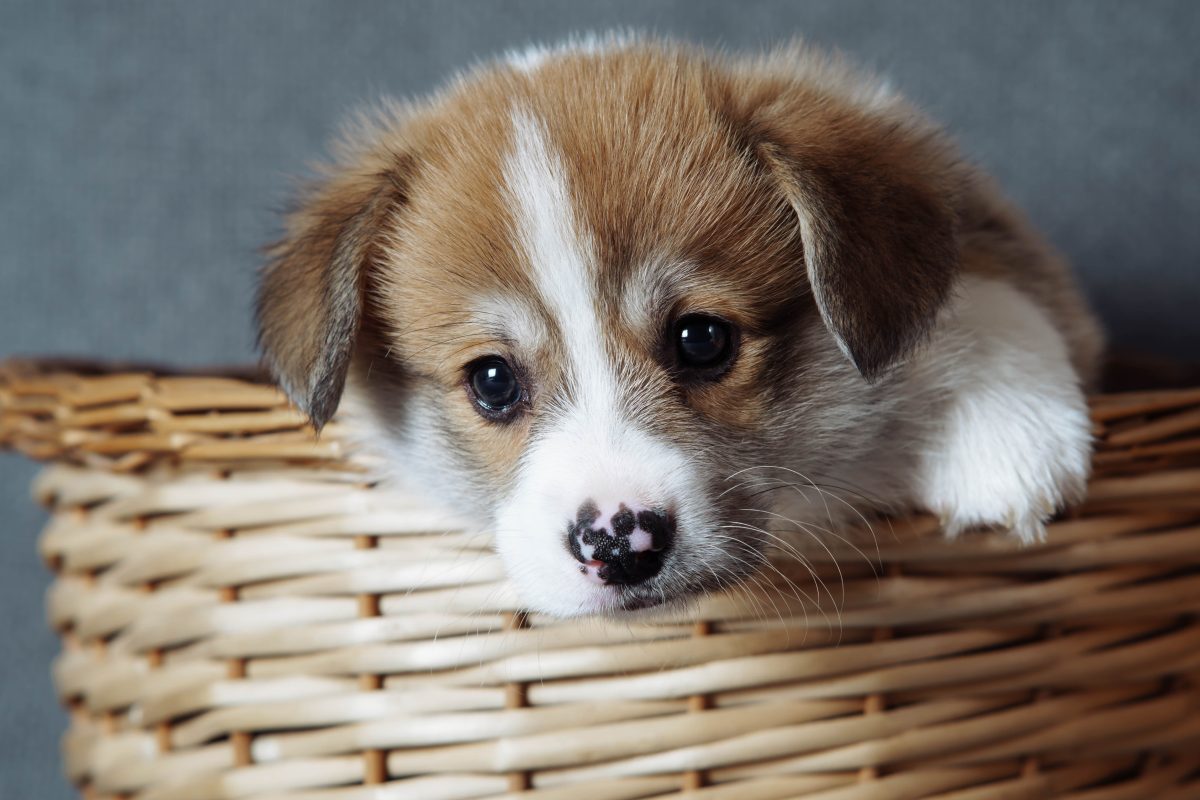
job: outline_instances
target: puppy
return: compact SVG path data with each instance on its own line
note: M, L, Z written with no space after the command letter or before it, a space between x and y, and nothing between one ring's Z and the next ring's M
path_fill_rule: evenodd
M828 535L840 516L916 508L939 514L949 536L974 527L999 527L1034 542L1055 510L1080 497L1089 471L1089 423L1083 391L1096 374L1102 336L1064 264L937 128L880 82L798 44L761 57L735 58L661 40L615 39L530 51L471 71L425 102L386 107L358 125L323 178L301 199L262 276L257 307L262 351L282 386L318 429L332 417L347 386L395 473L491 529L510 575L530 608L557 615L611 613L668 603L734 582L761 566L772 544Z

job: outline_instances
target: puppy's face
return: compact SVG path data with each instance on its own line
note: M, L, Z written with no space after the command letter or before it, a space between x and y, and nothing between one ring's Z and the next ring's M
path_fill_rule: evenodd
M855 393L902 355L929 323L954 277L953 222L945 203L941 145L890 107L881 112L826 85L799 84L777 66L718 64L696 53L634 44L603 53L561 54L529 70L500 67L473 76L424 107L394 113L376 124L300 208L264 279L259 308L264 349L287 391L320 425L333 413L346 375L369 409L397 469L490 526L513 579L531 607L564 616L653 606L732 582L756 568L769 538L759 483L738 478L756 466L820 466L854 443Z

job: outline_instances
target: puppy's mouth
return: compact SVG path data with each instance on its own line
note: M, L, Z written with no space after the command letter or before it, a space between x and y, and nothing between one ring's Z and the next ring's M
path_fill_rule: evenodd
M738 589L759 570L766 561L765 555L756 550L750 556L750 548L737 557L737 566L726 564L715 575L705 570L689 576L674 572L666 577L665 586L657 581L633 587L606 587L613 591L599 614L616 616L650 610L681 609L712 595Z
M668 605L672 601L664 595L643 592L629 593L618 600L618 612L634 612Z
M618 617L639 612L682 605L687 600L695 597L697 593L692 591L676 592L668 592L651 582L636 586L614 586L596 587L596 593L592 594L587 607L579 609L583 614Z
M698 578L679 587L673 587L670 591L650 585L635 587L611 587L616 590L600 614L609 615L621 615L651 610L674 609L683 608L707 596L735 589L753 573L740 573L729 575L719 581L712 578L702 580Z

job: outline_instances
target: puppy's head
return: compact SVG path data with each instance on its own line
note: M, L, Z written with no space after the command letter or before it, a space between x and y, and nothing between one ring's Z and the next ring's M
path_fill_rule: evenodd
M772 464L820 469L854 451L880 379L922 337L950 289L957 269L952 205L953 161L941 140L894 100L827 62L793 51L753 63L728 61L661 43L638 42L550 53L477 71L423 105L384 112L355 135L336 167L303 199L263 276L258 305L262 348L282 385L319 428L334 413L347 379L367 405L397 469L492 526L509 571L531 607L557 614L605 612L659 604L734 581L757 567L771 535L761 481L745 480L746 470Z

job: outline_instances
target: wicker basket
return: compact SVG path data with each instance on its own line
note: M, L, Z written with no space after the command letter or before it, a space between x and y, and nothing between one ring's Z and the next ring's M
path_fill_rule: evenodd
M1097 397L1092 405L1100 444L1089 503L1052 527L1047 544L1023 550L999 536L943 543L929 519L896 521L865 554L830 543L813 558L817 578L783 560L767 580L736 594L709 598L687 613L647 615L632 621L556 621L521 612L484 540L469 536L411 499L372 488L367 464L343 448L345 430L335 422L318 441L275 389L249 380L136 373L101 375L9 369L0 379L0 442L51 462L34 489L53 514L40 545L56 575L48 615L64 640L55 680L72 716L63 751L67 772L89 798L312 800L403 800L497 797L606 800L675 796L736 800L1056 797L1094 800L1200 798L1200 390Z

